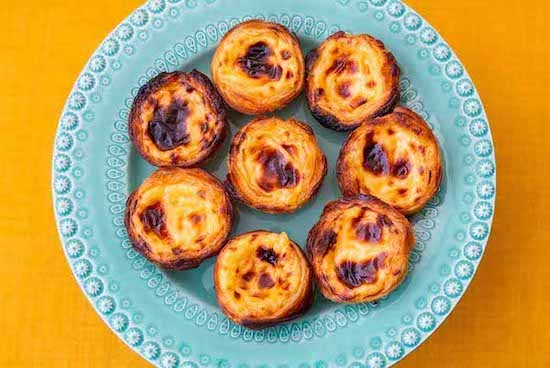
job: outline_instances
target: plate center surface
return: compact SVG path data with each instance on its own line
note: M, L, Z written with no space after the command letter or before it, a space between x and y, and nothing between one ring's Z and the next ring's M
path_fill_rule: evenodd
M326 203L341 196L335 172L337 158L342 144L350 133L333 131L324 127L315 120L309 111L304 91L298 97L285 107L269 115L279 116L286 119L293 118L306 123L313 129L321 149L327 157L328 170L322 187L318 194L296 212L289 214L269 214L256 210L236 201L237 217L232 236L255 230L266 230L280 233L284 231L304 249L309 231L318 220ZM205 305L219 310L216 300L213 285L213 270L215 262L215 257L204 262L196 269L176 272L162 271L183 294ZM256 117L238 113L228 107L230 126L230 131L223 145L210 161L201 167L223 181L227 173L226 160L232 138L238 130ZM156 168L143 160L132 148L128 177L131 188L136 188ZM178 69L186 72L197 69L211 77L210 66L214 49L208 49ZM314 319L325 312L333 310L339 305L324 298L317 291L314 305L307 315L307 319ZM319 41L300 36L301 47L304 54L319 45ZM408 283L408 278L390 297L393 302L402 293Z

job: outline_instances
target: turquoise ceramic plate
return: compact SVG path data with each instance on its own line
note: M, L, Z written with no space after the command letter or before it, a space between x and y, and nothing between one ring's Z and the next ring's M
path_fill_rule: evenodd
M60 120L53 155L53 190L57 224L66 255L77 281L103 320L120 338L151 363L165 368L182 367L389 367L422 343L443 321L461 297L475 273L489 235L494 208L495 188L495 159L488 123L479 97L467 73L449 46L426 21L400 1L310 0L305 1L153 0L136 10L109 35L92 56L74 86ZM405 282L390 296L373 304L337 305L317 296L313 309L303 318L262 331L251 331L227 321L215 302L212 277L213 259L194 271L166 272L158 269L132 250L122 223L126 196L153 170L130 146L127 131L127 119L132 100L141 85L161 71L198 68L209 75L209 63L218 41L233 25L253 17L282 23L297 33L305 53L337 30L368 33L380 38L395 55L403 71L401 82L402 102L426 118L442 146L445 169L441 190L426 208L412 218L418 241L410 257L411 270ZM293 215L267 215L239 206L240 219L235 234L259 228L286 232L301 245L326 202L339 196L334 170L337 153L346 135L322 128L308 112L304 97L300 97L279 113L285 117L294 116L311 124L329 161L329 174L317 198ZM226 172L227 144L206 169L221 178ZM231 113L231 134L248 120L245 116Z

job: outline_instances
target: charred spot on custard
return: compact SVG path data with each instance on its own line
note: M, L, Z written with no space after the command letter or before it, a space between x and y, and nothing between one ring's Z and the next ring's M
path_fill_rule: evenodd
M273 249L262 246L258 248L256 254L259 259L272 265L275 266L277 262L278 258L278 256Z
M422 133L422 129L420 127L416 126L411 126L410 129L411 130L417 135L421 135Z
M357 239L365 242L375 243L379 243L381 240L384 227L391 228L393 224L392 220L388 216L384 214L378 214L376 221L376 223L361 223L361 220L366 212L363 208L361 212L357 217L353 219L352 224L355 230L355 234Z
M346 261L337 266L336 271L338 279L344 284L351 289L357 288L358 287L365 283L370 284L376 282L378 275L378 271L383 265L386 255L384 252L374 258L363 262Z
M169 235L166 225L165 215L163 206L161 202L157 202L147 207L141 214L140 219L146 232L152 232L160 238L167 238Z
M295 187L299 181L299 173L295 167L286 159L282 153L274 149L268 149L261 151L258 157L258 161L263 168L263 172L258 184L263 191L270 191L282 188L288 188Z
M242 275L242 279L247 282L251 280L255 275L255 272L253 271L249 271Z
M253 78L259 78L263 76L266 76L273 80L277 80L281 79L282 69L279 65L274 65L269 62L269 58L274 54L272 50L267 43L260 41L249 46L244 56L237 59L237 63L246 74Z
M318 246L321 253L324 254L336 243L337 238L337 234L332 229L328 229L323 232L319 240L318 241Z
M172 152L170 155L170 162L174 165L176 165L179 160L179 156L176 152Z
M343 82L337 86L337 94L344 98L347 98L351 96L350 85L350 83L348 82Z
M389 227L393 226L393 222L392 221L387 215L383 214L379 214L377 218L377 222L379 226L384 227Z
M193 224L197 224L201 222L202 220L202 216L203 215L194 213L190 217L190 219Z
M296 153L296 146L295 146L291 144L282 144L281 147L287 152L291 155L295 155Z
M187 119L191 112L186 102L179 100L175 100L167 106L155 106L155 108L152 120L149 122L147 130L150 138L159 149L163 151L170 150L189 142L189 135L187 131Z
M357 97L351 101L350 106L355 109L363 105L369 101L366 98L362 97Z
M411 169L411 165L409 161L401 159L396 162L393 166L392 171L393 176L394 176L401 179L405 179L409 174Z
M371 132L367 134L363 151L363 167L367 170L371 172L376 175L385 175L389 174L390 170L390 165L388 156L382 145L374 141L374 134L375 133Z
M366 242L375 243L379 243L382 237L382 228L376 223L370 223L366 224L364 223L360 223L356 225L355 230L356 237L360 240Z
M269 274L265 273L261 273L258 278L258 285L260 289L268 289L272 288L275 284L275 282Z
M281 56L283 60L286 60L290 58L291 56L291 52L288 50L284 50L281 52Z
M327 69L326 73L329 74L331 73L340 74L346 71L350 73L355 73L357 70L357 64L354 60L350 60L348 56L342 56L333 61L335 62Z

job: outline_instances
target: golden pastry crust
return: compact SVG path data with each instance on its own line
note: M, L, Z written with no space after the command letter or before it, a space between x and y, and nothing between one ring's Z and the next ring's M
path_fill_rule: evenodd
M214 83L226 102L234 109L245 114L260 114L270 112L283 107L296 97L303 88L305 76L304 60L298 39L283 25L259 20L250 20L233 27L222 39L217 48L211 63L211 70Z
M125 224L129 238L134 248L152 262L166 269L181 270L197 267L204 259L216 255L224 245L231 231L234 215L233 205L219 180L200 168L161 168L144 181L130 196L127 201L125 217Z
M188 167L201 163L210 157L219 147L225 138L228 126L225 107L222 99L207 76L196 70L186 73L182 72L162 73L152 79L140 89L134 101L130 114L128 128L131 141L141 156L153 165L161 167L171 166Z
M284 233L279 234L261 230L240 235L229 241L217 258L214 273L214 281L217 299L222 311L232 320L236 323L252 329L264 328L299 317L305 313L311 306L313 302L313 279L311 269L301 248Z
M260 117L251 121L238 132L233 139L228 158L227 187L234 196L246 204L259 210L270 213L289 213L298 209L316 194L320 188L327 171L327 162L325 156L318 146L316 138L312 130L308 125L293 119L285 120L275 117Z
M391 111L399 99L399 92L398 87L400 71L393 55L387 50L382 42L366 34L351 35L341 31L330 36L317 48L310 51L306 57L306 69L307 77L306 86L308 105L313 116L325 127L339 131L345 131L355 129L364 120L383 115Z
M338 183L345 197L361 193L376 196L404 214L411 214L421 209L433 196L438 190L442 175L442 163L436 138L425 121L414 112L403 107L397 107L393 113L367 121L352 133L342 147L337 164Z
M415 243L415 237L410 223L402 214L383 202L372 196L359 195L359 196L343 198L327 203L320 219L310 232L307 241L307 254L312 266L318 286L325 297L336 302L355 303L373 301L390 293L401 283L407 274L409 254Z

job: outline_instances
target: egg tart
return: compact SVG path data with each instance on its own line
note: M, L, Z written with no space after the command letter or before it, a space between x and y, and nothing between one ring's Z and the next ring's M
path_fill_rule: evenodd
M310 231L307 241L307 254L313 269L318 286L325 297L336 302L355 303L373 301L390 293L401 283L407 274L409 254L415 243L415 239L411 225L403 215L377 198L370 196L361 195L335 200L327 204L319 220Z
M129 238L135 250L152 262L166 269L179 270L194 268L207 258L217 254L225 243L231 231L234 214L232 203L219 180L200 168L161 168L148 177L129 197L126 205L125 224Z
M342 147L337 164L337 174L339 186L345 196L355 195L360 193L373 195L389 204L404 214L411 214L421 209L438 190L442 176L442 163L436 138L425 121L418 115L405 107L397 107L393 113L367 121L352 133Z
M258 20L251 20L239 24L227 32L220 42L216 50L211 63L211 70L214 82L218 90L226 102L234 109L245 114L261 114L282 108L297 96L303 87L305 75L304 61L298 39L284 25Z
M400 71L393 55L387 50L382 42L366 34L353 35L340 31L330 36L317 48L310 51L306 57L306 70L307 76L306 87L308 104L312 114L323 126L339 131L346 131L354 129L364 120L385 114L391 111L399 99L399 92L398 87Z
M228 165L227 186L233 195L249 206L268 213L289 213L298 209L317 193L327 172L327 162L325 156L318 146L316 138L312 130L308 125L293 119L285 120L275 117L259 117L247 124L234 136L227 161Z
M128 126L130 139L140 155L151 164L161 167L171 166L188 167L201 163L213 155L225 138L228 124L225 107L222 99L207 76L196 70L187 73L178 71L170 73L162 73L152 79L140 89L135 99L130 113Z
M313 300L313 281L311 269L301 248L284 233L279 234L266 231L254 231L237 236L229 241L217 258L214 273L214 281L217 300L222 310L230 319L236 323L252 329L258 329L267 327L296 318L304 314L311 307Z

